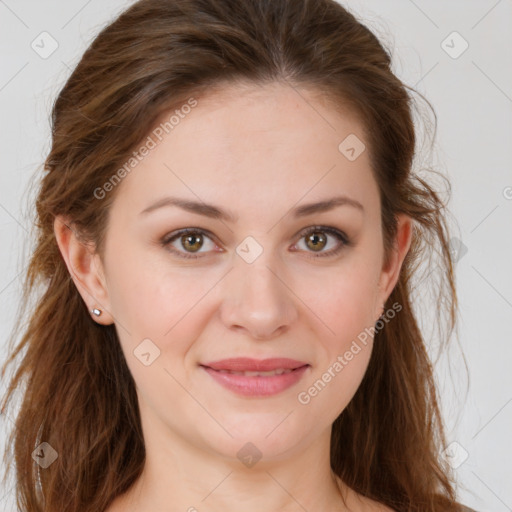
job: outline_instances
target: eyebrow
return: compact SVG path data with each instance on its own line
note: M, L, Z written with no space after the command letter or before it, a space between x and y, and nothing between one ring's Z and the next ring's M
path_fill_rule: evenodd
M217 206L209 204L176 197L164 197L141 211L139 215L144 215L163 207L178 207L187 211L208 217L235 223L238 219L238 216ZM345 196L337 196L322 201L303 205L296 208L291 211L293 217L298 218L307 216L316 213L325 212L341 206L350 206L355 208L364 213L364 208L362 204L356 200Z

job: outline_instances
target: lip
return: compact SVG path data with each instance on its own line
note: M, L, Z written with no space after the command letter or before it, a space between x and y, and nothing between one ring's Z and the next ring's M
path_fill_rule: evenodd
M238 358L231 358L207 363L200 365L216 370L247 371L270 371L278 369L296 369L308 364L309 363L288 358L270 358L262 360L244 357Z
M291 387L301 380L305 373L310 367L310 365L299 361L285 358L277 358L260 361L248 358L238 358L214 362L207 365L200 365L215 381L225 388L230 390L235 393L243 396L262 397L275 395ZM291 369L292 371L278 375L270 376L248 376L221 372L220 370L245 371L271 371L276 369Z

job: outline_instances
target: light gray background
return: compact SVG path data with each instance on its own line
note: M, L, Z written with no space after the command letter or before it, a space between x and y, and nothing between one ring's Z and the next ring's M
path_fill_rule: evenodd
M508 325L512 315L512 229L512 70L510 54L512 47L512 0L413 1L409 0L354 0L343 3L369 26L393 50L395 71L407 84L417 88L434 106L439 122L436 144L429 163L449 177L453 187L449 208L458 225L452 233L466 248L456 266L460 302L459 335L448 355L441 358L436 368L440 386L450 448L446 453L456 470L460 501L482 512L512 511L512 480L510 435L512 431L512 342ZM6 340L14 321L20 289L20 278L28 260L30 220L24 206L27 200L26 187L42 164L49 148L49 115L52 102L86 47L105 24L132 2L119 0L0 0L0 103L1 107L0 214L0 358L2 363L7 355ZM42 58L31 46L33 41L41 46L42 31L48 32L58 42L58 48L48 58ZM0 488L0 510L14 511L11 484ZM470 47L455 59L446 52L458 53L464 43L452 31L458 32ZM461 349L466 356L469 370L469 393L467 379ZM2 416L1 436L12 420ZM427 309L422 321L427 329L432 312ZM428 349L433 355L436 340Z

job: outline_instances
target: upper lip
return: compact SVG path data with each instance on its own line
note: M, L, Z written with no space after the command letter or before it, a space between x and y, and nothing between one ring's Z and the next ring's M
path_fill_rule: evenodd
M246 371L261 371L259 372L270 371L280 369L294 369L302 367L309 364L304 362L288 358L270 358L262 360L244 357L238 358L230 358L211 362L201 365L217 370Z

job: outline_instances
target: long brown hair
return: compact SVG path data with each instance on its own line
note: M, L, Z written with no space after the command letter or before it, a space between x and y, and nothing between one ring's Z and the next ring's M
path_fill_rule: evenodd
M16 390L23 392L5 454L9 466L14 461L17 504L23 512L96 512L105 510L116 496L126 491L140 475L146 458L134 382L123 355L114 325L98 325L92 318L65 266L54 235L54 216L65 215L84 243L91 243L102 256L107 216L117 188L98 199L98 191L131 155L162 115L221 84L279 82L320 92L335 105L349 105L363 122L372 169L380 191L385 254L388 258L396 232L396 214L405 213L415 220L412 244L404 262L398 282L387 302L403 306L399 314L375 335L375 343L368 369L355 396L332 425L331 468L354 490L399 511L435 512L459 510L450 467L440 455L446 444L433 373L425 341L413 309L414 279L420 265L437 253L439 279L433 279L439 307L437 315L444 328L443 345L447 343L456 324L457 300L445 202L428 182L412 172L417 141L412 115L413 91L391 72L391 56L371 31L334 0L139 0L101 31L84 54L55 101L52 112L52 141L36 201L36 242L24 279L20 313L10 343L21 334L1 372L22 356L11 379L3 404L4 413ZM31 456L35 448L46 441L59 456L43 471Z

